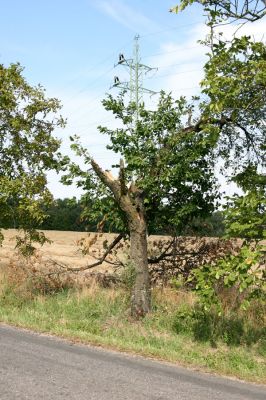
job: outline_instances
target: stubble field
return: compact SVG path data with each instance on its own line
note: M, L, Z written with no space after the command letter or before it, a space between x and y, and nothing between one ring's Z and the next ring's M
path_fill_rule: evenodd
M261 383L266 383L266 353L264 303L255 301L248 311L240 311L236 313L226 312L223 318L213 312L208 314L199 308L197 296L185 288L173 286L153 286L152 291L152 312L142 320L138 321L132 319L130 315L130 282L126 279L123 284L108 287L98 283L95 279L87 280L85 272L73 280L63 280L61 285L58 280L42 280L42 276L27 275L27 265L31 268L29 272L36 272L35 266L24 264L19 255L14 251L16 231L10 230L4 232L5 240L0 250L0 324L5 323L61 336L72 340L140 354L190 366L211 372L219 373ZM39 248L36 259L39 265L47 266L42 262L51 259L59 263L63 263L71 268L83 267L95 260L92 256L84 255L80 246L83 238L91 253L97 257L107 239L110 244L116 234L99 234L95 243L95 235L77 232L45 231L46 237L52 241ZM160 250L161 242L170 238L160 236L149 237L149 249L155 252ZM180 244L186 249L199 246L201 239L181 238ZM111 271L113 265L104 263L101 267L96 267L95 272ZM118 257L128 257L127 242L118 252ZM220 239L206 239L207 243L216 245ZM6 264L9 275L1 274ZM80 286L80 277L87 283Z
M88 233L84 232L58 231L44 231L45 235L52 243L46 243L42 246L36 245L39 254L46 259L52 259L60 263L63 263L71 267L82 267L96 260L91 256L82 254L81 248L79 243L84 238L89 241ZM16 257L16 253L15 248L17 231L13 229L4 230L4 241L2 247L0 247L0 265L6 265ZM101 234L96 243L95 242L89 251L97 257L102 248L102 244L105 240L112 241L116 236L116 234ZM100 269L105 269L109 265L105 263Z

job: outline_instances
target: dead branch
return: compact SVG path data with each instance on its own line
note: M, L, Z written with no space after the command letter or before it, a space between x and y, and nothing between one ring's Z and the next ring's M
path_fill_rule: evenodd
M94 159L91 159L91 165L94 171L99 178L112 192L116 198L116 199L120 199L121 189L120 184L118 180L114 178L110 171L104 171Z
M57 274L71 272L81 272L86 270L91 269L100 265L107 260L106 259L106 258L114 248L122 239L124 237L124 233L120 233L113 241L108 247L103 255L98 259L94 263L86 265L82 267L76 268L72 268L67 265L64 264L52 259L49 260L55 265L62 269L62 271L52 272L44 275L47 276L55 275Z
M148 263L151 264L156 264L164 259L164 258L169 256L169 254L167 254L167 252L173 245L175 241L175 237L169 244L165 250L157 257L153 258L148 258Z

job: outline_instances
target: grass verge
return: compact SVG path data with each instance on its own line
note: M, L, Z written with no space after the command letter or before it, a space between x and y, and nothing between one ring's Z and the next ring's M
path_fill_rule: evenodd
M132 321L129 312L129 297L126 291L118 288L112 289L106 289L93 285L88 288L62 290L58 293L42 295L38 294L28 295L12 290L2 282L0 286L0 321L6 323L56 335L76 341L98 345L118 350L131 352L204 370L259 383L266 383L266 343L265 330L262 325L263 318L258 311L258 306L254 305L254 312L250 311L248 316L229 316L220 321L217 316L204 313L195 306L195 298L191 293L182 291L178 292L170 289L158 290L153 290L153 312L141 321Z

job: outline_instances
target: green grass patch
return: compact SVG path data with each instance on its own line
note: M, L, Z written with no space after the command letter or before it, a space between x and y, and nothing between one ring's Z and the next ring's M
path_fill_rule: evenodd
M266 383L266 333L263 324L263 304L257 304L245 315L229 315L221 318L213 312L206 313L195 304L195 299L191 293L174 291L169 289L153 291L153 312L142 320L136 322L130 317L129 306L129 294L124 290L118 288L114 289L105 289L95 286L90 288L62 290L58 293L44 295L24 296L20 293L5 287L0 292L0 321L11 324L57 335L74 340L140 354L180 364L256 382Z

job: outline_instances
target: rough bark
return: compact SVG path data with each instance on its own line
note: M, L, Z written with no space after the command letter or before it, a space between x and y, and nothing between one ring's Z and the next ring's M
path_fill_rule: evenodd
M134 286L132 290L131 305L131 313L133 317L139 318L144 316L150 311L151 307L150 280L148 268L147 245L147 237L146 226L145 221L140 221L136 224L131 224L130 229L130 251L131 261L135 269L136 276L135 277L135 282Z
M119 179L115 179L109 171L105 171L93 160L91 160L91 164L95 172L99 178L112 192L119 206L126 216L130 237L130 251L131 261L136 273L135 283L132 291L131 304L131 312L133 317L137 318L145 316L151 310L151 304L150 281L148 267L147 244L147 231L145 213L143 202L143 192L133 184L128 190L125 181L124 166L121 160L120 167Z

